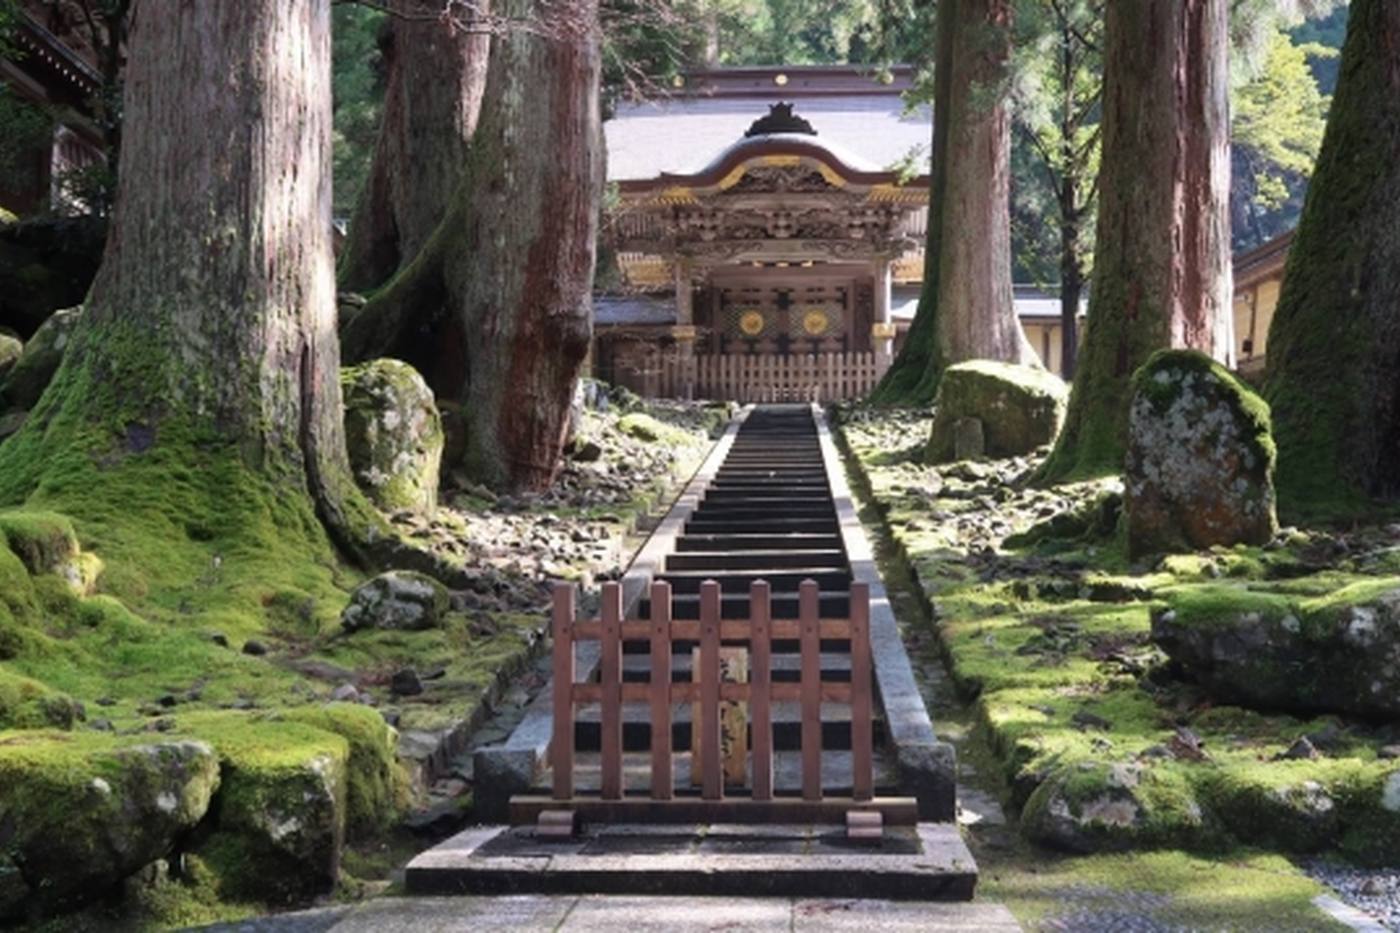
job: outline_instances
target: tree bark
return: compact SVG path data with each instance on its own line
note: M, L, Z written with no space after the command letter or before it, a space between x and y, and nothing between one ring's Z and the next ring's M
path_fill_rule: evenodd
M949 133L945 117L950 111L951 70L955 40L954 17L957 0L941 0L936 9L934 105L930 177L930 209L927 223L922 287L915 315L901 350L883 379L869 397L873 405L930 404L936 392L938 379L945 365L939 342L938 304L942 235L942 206L946 190Z
M486 28L468 29L448 18L425 18L442 9L442 0L397 0L391 8L403 16L390 18L385 48L388 75L383 114L371 170L353 218L340 263L340 285L350 291L366 291L384 284L401 266L418 255L441 220L461 178L469 144L479 116L485 86L490 37Z
M942 230L957 232L941 238L938 304L939 342L946 365L977 358L1039 366L1038 358L1026 338L1015 311L1011 278L1010 191L1010 119L1007 105L1010 87L1012 0L958 0L954 6L954 35L947 116L949 153L943 199L934 207L942 212Z
M1270 329L1265 394L1272 406L1275 437L1279 448L1278 483L1281 508L1294 512L1345 512L1366 507L1364 499L1400 497L1400 262L1400 6L1390 0L1353 0L1339 75L1323 145L1287 265L1282 296Z
M313 501L334 537L354 553L381 526L353 487L344 447L330 226L331 142L329 0L243 0L235 4L144 0L133 25L126 84L120 182L104 260L60 371L19 435L0 449L6 498L39 484L50 461L82 444L108 470L150 462L153 447L168 459L228 463L293 499Z
M453 355L458 367L439 367L430 382L439 393L462 397L467 421L466 469L477 480L499 487L538 489L550 484L558 471L572 392L591 339L591 300L599 206L604 178L599 92L601 65L596 0L511 0L496 6L504 21L542 24L532 28L515 28L493 37L482 112L451 208L418 257L341 329L348 353L358 357L377 345L404 343L405 325L437 321L431 343Z
M1155 350L1168 347L1198 349L1229 365L1233 363L1229 218L1228 7L1226 0L1116 0L1106 6L1102 162L1095 262L1086 335L1074 382L1066 425L1040 477L1050 481L1121 470L1125 442L1129 378Z

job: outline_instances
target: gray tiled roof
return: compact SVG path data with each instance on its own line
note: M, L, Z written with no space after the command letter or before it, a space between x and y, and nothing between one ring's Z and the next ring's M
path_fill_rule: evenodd
M608 148L608 177L614 181L651 179L662 173L695 173L743 136L748 127L782 97L733 99L721 98L678 98L621 104L605 126ZM901 98L888 94L797 98L795 113L811 122L820 140L878 169L890 169L918 150L922 167L926 171L932 130L931 110L925 106L906 114Z

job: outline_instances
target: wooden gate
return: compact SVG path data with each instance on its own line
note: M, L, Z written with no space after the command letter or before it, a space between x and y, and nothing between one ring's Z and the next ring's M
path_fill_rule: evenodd
M845 823L853 838L880 838L882 824L913 824L917 817L913 798L876 798L874 792L873 741L874 722L868 584L852 584L849 619L821 619L818 584L810 579L800 584L799 619L772 619L770 585L761 581L751 584L749 619L722 619L720 585L713 580L701 583L699 620L673 620L670 584L652 583L650 621L623 620L620 584L603 584L601 618L576 621L576 590L572 584L556 585L553 595L553 730L550 748L552 795L513 797L510 810L515 824L537 822L545 835L571 835L580 819L632 823ZM850 796L827 796L822 781L822 702L850 704ZM800 708L800 793L775 790L773 708L778 702L796 702ZM748 786L727 788L722 766L721 703L738 701L749 704ZM627 704L645 705L650 728L649 779L645 789L624 787L623 708ZM598 704L600 727L598 791L585 793L576 788L575 713L584 704ZM672 710L683 702L693 704L692 730L698 732L691 775L698 773L699 791L675 788ZM820 654L823 642L849 642L851 666L849 682L823 681ZM774 641L798 642L801 674L797 683L773 682ZM699 645L699 682L672 682L673 646L677 641ZM597 682L576 683L575 645L592 639L602 643ZM721 681L721 645L746 648L750 674L747 683ZM649 653L649 682L627 683L623 670L624 644L641 642Z
M678 356L666 358L661 364L657 390L660 397L685 397L688 390L696 398L739 401L743 403L810 402L819 403L859 399L873 390L890 366L891 356L866 351L784 355L768 354L703 354L687 360Z

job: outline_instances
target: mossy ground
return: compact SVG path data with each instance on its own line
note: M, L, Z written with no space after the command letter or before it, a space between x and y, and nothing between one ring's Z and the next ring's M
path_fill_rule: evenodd
M1353 550L1350 557L1317 569L1318 552L1328 550L1329 534L1295 529L1284 548L1219 549L1134 566L1119 537L1092 533L1092 506L1072 520L1034 505L1044 491L997 489L996 484L960 483L916 462L925 427L910 428L906 416L865 415L847 420L841 434L872 504L865 516L886 531L891 566L903 568L911 595L900 612L932 615L933 635L905 634L939 655L966 710L959 750L965 763L1001 789L1014 813L1047 777L1083 762L1139 762L1205 813L1203 825L1188 832L1145 833L1135 844L1145 851L1071 859L1055 856L1022 840L978 856L984 867L982 895L1008 901L1023 920L1034 920L1063 896L1044 892L1065 885L1096 885L1098 876L1120 878L1108 885L1151 891L1171 887L1171 901L1185 912L1165 918L1189 927L1265 928L1242 921L1280 911L1276 929L1325 929L1325 921L1307 903L1318 887L1272 851L1295 854L1323 847L1368 862L1400 862L1400 824L1380 810L1381 783L1398 765L1376 759L1381 742L1370 725L1329 716L1306 719L1217 705L1200 691L1168 675L1149 637L1149 612L1171 592L1210 610L1247 603L1253 608L1291 601L1335 600L1339 590L1394 586L1385 548ZM1318 782L1335 804L1335 832L1319 835L1282 801L1308 782ZM1335 734L1324 758L1273 761L1301 735ZM1200 738L1208 760L1155 756L1175 741L1182 726ZM989 552L968 548L968 529L982 522L994 543ZM945 729L958 700L946 695L934 712L936 727ZM1195 880L1218 868L1220 885L1197 891ZM1081 488L1079 498L1090 503L1111 480ZM1183 811L1164 800L1167 823ZM1006 508L1025 494L1031 507ZM1066 536L1043 533L1059 524Z
M434 731L469 720L501 678L511 676L532 653L545 618L529 611L450 613L443 628L420 632L340 632L339 614L363 574L340 560L306 500L243 468L240 457L214 438L134 437L129 433L54 450L39 433L22 433L0 447L0 729L72 726L66 736L86 742L158 741L170 737L198 737L215 747L227 768L266 779L241 784L253 795L277 786L276 774L321 753L344 769L344 819L356 871L345 874L347 897L385 877L405 848L388 829L406 801L408 785L377 709L326 703L333 689L350 679L384 696L392 672L406 665L437 674L433 690L402 703L399 729ZM257 867L238 863L246 854L222 844L188 856L180 877L129 886L120 904L96 907L72 922L95 929L177 925L241 916L262 909L233 876ZM644 416L677 443L674 474L637 488L633 499L598 506L525 506L520 513L607 515L620 539L696 464L709 444L687 423L670 424L666 411ZM84 574L48 572L75 550ZM268 653L255 656L242 650L249 641L261 642Z

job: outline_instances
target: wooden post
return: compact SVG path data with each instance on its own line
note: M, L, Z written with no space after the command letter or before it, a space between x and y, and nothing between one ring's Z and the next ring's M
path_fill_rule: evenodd
M853 583L850 590L851 732L853 774L852 778L853 796L854 800L869 800L873 798L873 717L870 633L869 629L870 591L868 583Z
M700 730L700 751L702 774L702 798L708 800L722 799L723 791L720 728L720 645L721 599L720 585L715 580L706 580L700 586L701 653L702 678L701 685L700 722L691 726Z
M572 690L575 674L575 656L572 630L576 612L576 591L573 584L557 583L553 590L553 685L552 690L553 724L550 746L554 799L567 800L573 797L574 727Z
M651 795L653 799L667 800L673 797L671 690L672 651L670 634L671 614L671 588L668 582L653 582L651 589L650 613L651 631L651 666L649 692L651 735Z
M601 693L601 737L600 746L601 768L601 796L605 799L621 799L623 790L622 779L623 770L622 725L621 719L622 657L621 633L622 601L621 585L616 582L607 582L602 587L602 609L600 677Z
M809 579L800 584L799 605L801 674L800 687L801 729L802 793L805 800L818 800L822 799L822 765L820 696L821 678L820 647L820 609L819 588L816 581Z
M771 800L773 796L773 740L771 715L771 588L767 581L756 581L751 584L751 639L752 667L751 673L752 795L755 800Z

